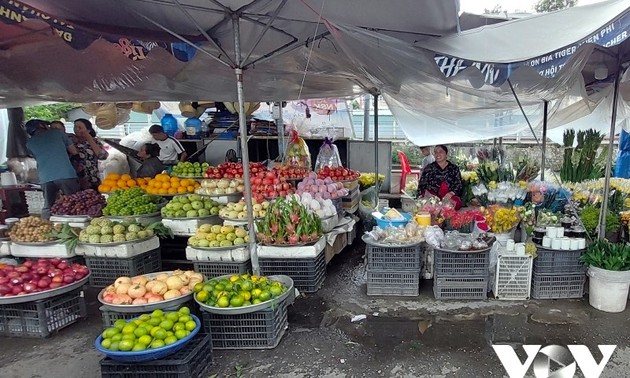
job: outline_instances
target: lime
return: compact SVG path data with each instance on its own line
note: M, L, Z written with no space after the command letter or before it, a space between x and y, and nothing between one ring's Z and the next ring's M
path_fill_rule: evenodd
M225 285L221 284L216 284L218 285L215 285L213 292L214 290L223 291L225 289Z
M256 298L252 300L252 304L256 304L261 303L263 302L258 298Z
M206 283L203 287L203 291L211 292L215 289L215 285L214 284L210 284Z
M177 322L180 316L179 313L175 312L171 312L171 313L166 314L166 319L172 321L173 323Z
M245 301L249 301L252 297L251 293L248 291L240 291L239 294Z
M182 330L178 330L175 332L175 336L178 340L183 338L187 336L187 331L184 329L180 329Z
M151 317L162 317L164 314L162 310L158 309L157 309L152 312Z
M255 299L259 297L262 292L262 290L258 288L256 288L251 290L251 297Z
M107 338L106 338L101 341L101 346L106 349L109 349L111 347L112 341L111 339Z
M172 329L173 331L177 331L183 329L185 329L185 323L179 322L177 323L175 323Z
M193 319L188 315L182 315L184 316L180 316L178 322L185 323Z
M158 326L161 322L162 321L161 318L156 317L152 317L149 321L148 323L152 326Z
M259 296L259 299L264 302L265 301L270 300L272 296L270 292L266 290L264 291L262 291Z
M197 282L193 287L193 291L196 293L198 293L202 291L204 287L204 284L200 282Z
M129 340L121 340L119 343L119 350L122 351L131 351L134 345L133 341Z
M150 331L150 335L153 337L155 337L156 332L160 330L161 330L161 328L157 326L153 327Z
M151 344L150 348L154 349L162 347L165 345L164 341L160 339L155 339Z
M148 321L151 317L150 315L146 314L142 314L138 319L144 322Z
M229 283L225 285L224 290L227 291L232 291L234 287L232 283Z
M122 334L132 334L135 330L137 327L135 324L131 323L129 324L127 324L122 330Z
M123 334L122 337L121 341L122 340L135 340L136 338L134 334L132 333L130 334Z
M133 320L133 324L136 324L134 325L139 326L143 324L143 321L138 319L134 319L136 320Z
M122 340L122 335L123 337L122 333L118 333L111 337L111 339L113 342L117 342L121 340Z
M134 330L134 334L136 337L140 337L148 334L150 332L144 327L139 327Z
M119 351L119 341L112 341L110 346L109 349L109 350L114 351Z
M154 338L161 340L165 339L167 335L165 330L160 328L160 329L155 332Z
M195 329L197 325L195 321L191 320L191 321L186 322L185 326L187 331L191 331Z
M153 340L151 336L147 335L143 335L137 339L137 343L140 343L146 346L150 345L152 341Z
M281 295L283 291L281 287L277 286L272 286L270 289L270 291L272 295L274 298Z
M171 320L165 320L160 323L159 327L163 328L165 330L169 331L173 328L174 324L175 323Z
M102 335L104 339L109 338L110 338L116 334L120 333L120 330L116 328L108 328L104 331L103 331Z
M228 298L226 297L220 297L222 298L218 298L216 302L217 307L219 307L224 308L229 306L230 302Z
M236 307L240 307L243 306L244 301L245 301L243 297L239 295L234 295L230 300L230 306Z
M167 331L166 334L167 339L169 336L174 336L174 332L172 331Z
M253 284L249 281L244 281L241 286L242 290L247 291L251 291L253 288Z
M177 337L173 335L174 336L169 336L164 339L164 341L165 345L169 345L174 343L178 341Z
M146 345L139 343L137 343L133 346L132 351L136 352L137 351L142 351L146 350Z
M121 319L115 320L114 327L120 330L122 330L126 324L127 324L125 320Z

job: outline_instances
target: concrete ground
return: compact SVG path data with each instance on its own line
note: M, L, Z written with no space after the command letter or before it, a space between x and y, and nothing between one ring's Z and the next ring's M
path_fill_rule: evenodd
M490 344L509 344L516 347L522 361L526 356L520 347L524 344L556 345L586 344L598 362L601 356L596 346L600 344L615 344L617 348L601 377L619 378L630 375L630 310L617 314L607 314L591 308L586 300L508 301L437 301L433 298L430 281L423 281L419 298L366 297L363 246L358 238L355 244L333 259L329 266L324 287L315 294L299 298L289 309L289 326L280 344L273 350L213 351L213 367L207 377L484 377L508 377ZM100 376L99 360L103 357L92 347L94 339L101 329L101 320L95 290L89 290L87 297L89 305L89 317L46 339L0 338L0 378L57 377L78 378ZM353 323L352 316L366 314L367 319Z

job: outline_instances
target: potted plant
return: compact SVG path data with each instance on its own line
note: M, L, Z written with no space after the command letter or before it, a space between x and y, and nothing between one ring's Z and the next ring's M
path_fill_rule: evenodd
M581 261L588 266L589 286L589 304L597 309L607 312L621 312L625 310L627 302L630 285L630 245L623 243L611 243L605 240L603 241L596 241L589 245L585 253L581 258Z

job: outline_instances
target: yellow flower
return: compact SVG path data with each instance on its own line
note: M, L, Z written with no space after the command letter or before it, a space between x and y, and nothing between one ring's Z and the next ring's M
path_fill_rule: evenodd
M488 185L490 189L496 189L497 187L497 183L494 181L490 181L490 183Z

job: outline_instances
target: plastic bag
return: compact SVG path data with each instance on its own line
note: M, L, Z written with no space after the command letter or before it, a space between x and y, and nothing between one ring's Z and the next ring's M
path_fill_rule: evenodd
M305 141L298 135L297 131L293 130L291 133L291 136L287 146L285 155L283 159L283 165L288 166L301 167L311 169L311 158L310 153Z
M341 167L342 165L340 157L337 146L333 142L332 138L325 138L323 143L319 150L315 166L315 172L326 166L333 168L336 167Z

